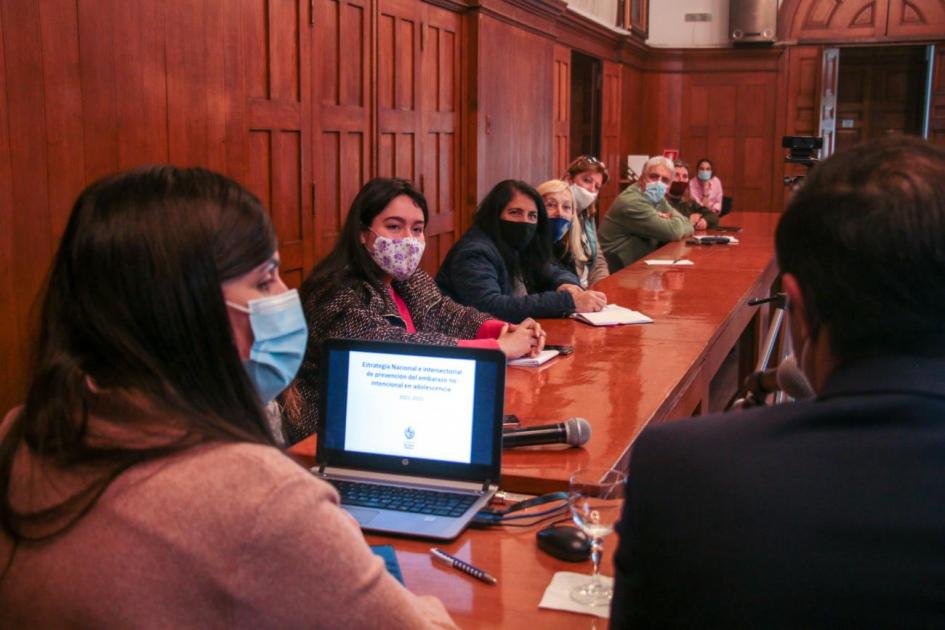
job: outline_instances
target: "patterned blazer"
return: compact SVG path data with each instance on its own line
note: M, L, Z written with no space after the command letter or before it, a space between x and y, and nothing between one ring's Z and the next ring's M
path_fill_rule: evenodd
M346 287L327 297L316 298L313 291L302 290L302 300L309 331L306 354L294 384L296 409L286 414L285 432L290 444L316 432L319 420L319 365L323 340L330 338L344 338L395 341L434 345L456 345L460 340L473 339L484 322L493 317L470 307L462 306L442 294L433 280L425 271L419 269L405 281L393 281L393 287L406 304L417 332L409 333L386 287L363 281L352 287Z

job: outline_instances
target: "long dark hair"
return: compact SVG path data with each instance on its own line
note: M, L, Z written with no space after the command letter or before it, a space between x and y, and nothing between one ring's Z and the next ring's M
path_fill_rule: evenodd
M500 182L487 194L480 204L474 217L474 225L488 234L497 247L505 263L511 279L519 274L529 292L539 291L552 259L550 237L547 214L541 195L532 187L524 181L508 179ZM513 198L516 193L520 193L532 199L538 211L537 230L535 236L524 251L519 253L506 244L500 234L500 214Z
M234 341L220 283L245 274L273 256L276 237L260 201L234 181L205 170L157 166L109 177L89 186L75 202L46 284L27 400L0 443L0 525L14 542L46 540L62 533L84 516L113 480L130 467L211 440L272 443L259 398L245 372ZM15 455L22 447L54 468L96 472L89 484L59 503L39 511L17 511L11 500L11 480ZM131 444L115 439L90 439L89 420L92 415L114 425L148 436L146 443Z
M375 263L361 241L362 232L370 227L374 219L398 196L406 195L421 209L425 222L429 219L426 199L409 181L397 178L373 178L365 184L354 199L334 248L313 270L304 282L301 289L303 301L308 302L312 295L317 297L331 295L341 288L355 286L364 280L376 285L381 283L385 274Z

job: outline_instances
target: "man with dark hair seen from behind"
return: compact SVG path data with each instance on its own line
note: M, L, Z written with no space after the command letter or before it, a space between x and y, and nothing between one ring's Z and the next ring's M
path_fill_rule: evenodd
M945 151L918 139L900 136L870 142L836 155L815 167L782 216L776 235L776 250L788 299L793 343L802 368L819 394L813 400L655 426L644 431L634 446L615 566L616 576L612 627L812 628L817 627L945 627Z

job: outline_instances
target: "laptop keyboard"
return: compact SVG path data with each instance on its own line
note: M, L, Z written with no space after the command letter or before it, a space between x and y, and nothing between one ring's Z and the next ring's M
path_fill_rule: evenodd
M478 499L476 495L453 493L394 486L337 480L328 480L340 492L342 504L347 505L450 517L460 517Z

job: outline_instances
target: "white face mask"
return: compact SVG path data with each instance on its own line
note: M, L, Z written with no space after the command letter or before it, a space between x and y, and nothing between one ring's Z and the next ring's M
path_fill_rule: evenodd
M571 184L570 189L574 197L576 205L579 211L583 211L593 204L597 197L597 193L593 193L575 184Z

